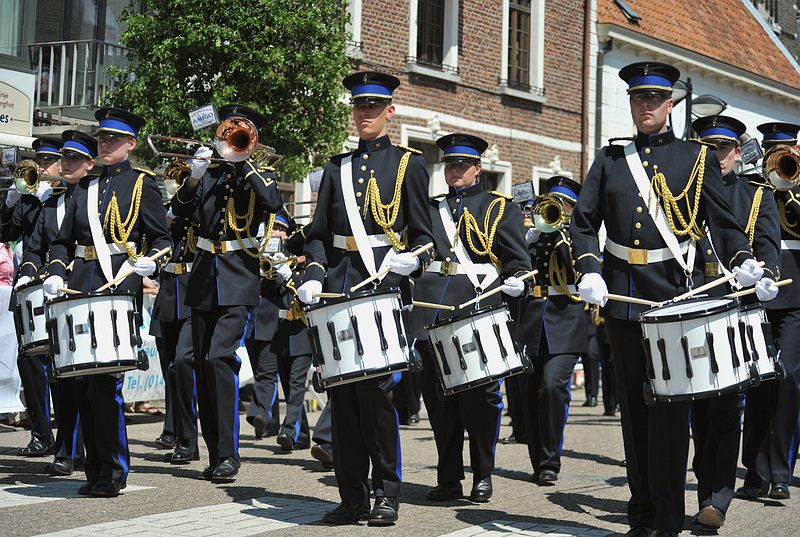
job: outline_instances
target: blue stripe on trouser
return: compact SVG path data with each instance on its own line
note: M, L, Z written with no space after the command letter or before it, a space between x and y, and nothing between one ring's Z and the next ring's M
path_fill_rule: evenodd
M119 411L118 420L118 450L116 455L117 461L123 469L123 483L128 475L129 469L127 459L128 453L127 434L124 413L124 399L122 393L123 378L119 378L115 384L115 400L118 406Z
M238 355L234 351L234 358L238 367L232 372L234 379L234 403L233 408L234 412L233 419L233 449L234 453L238 453L239 437L240 427L238 411L239 405L239 376L237 372L241 366L241 360ZM242 335L240 339L240 346L244 346L244 341L247 334L252 313L252 309L248 307L248 315Z
M498 383L496 393L499 402L495 405L498 409L498 416L496 429L492 446L492 453L493 459L495 458L496 446L499 438L502 418L502 411L504 407L503 402L502 395L500 392L500 387L502 383L502 378Z
M568 417L568 412L569 406L571 399L571 392L570 387L571 385L572 375L569 375L567 379L566 384L567 398L564 410L564 419L562 425L560 440L558 445L557 454L560 456L563 450L563 444L565 433L565 429Z
M72 448L71 457L74 461L76 454L78 433L80 425L80 413L79 410L76 414L75 424L72 435Z

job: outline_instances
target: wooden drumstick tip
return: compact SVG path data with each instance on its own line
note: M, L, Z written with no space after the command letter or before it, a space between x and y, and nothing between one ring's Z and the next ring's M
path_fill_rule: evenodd
M318 293L313 293L312 296L318 298L341 298L345 296L345 294L341 293L320 292Z
M58 287L57 290L58 292L62 292L66 294L81 294L81 292L77 290L72 289L65 287Z

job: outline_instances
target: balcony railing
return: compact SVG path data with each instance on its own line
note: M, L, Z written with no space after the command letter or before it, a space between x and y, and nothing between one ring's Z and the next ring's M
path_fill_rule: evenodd
M114 90L117 81L108 73L109 67L126 67L129 63L129 49L120 45L94 40L79 40L29 44L32 69L36 71L35 108L45 112L69 108L78 108L93 109L102 105L103 94Z

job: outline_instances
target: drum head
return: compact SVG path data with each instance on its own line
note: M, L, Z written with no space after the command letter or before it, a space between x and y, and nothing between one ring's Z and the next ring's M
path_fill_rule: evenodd
M669 304L651 309L641 314L640 319L641 323L654 323L687 320L704 317L718 313L729 311L737 308L737 301L733 299L721 298L695 298Z
M501 309L507 309L505 302L500 302L495 304L481 308L477 310L470 310L465 313L452 316L433 324L426 326L425 329L429 330L433 329L456 322L476 316L489 312Z
M313 311L318 309L340 303L348 302L354 300L369 297L377 297L387 295L399 295L400 291L399 288L387 288L383 289L370 289L349 294L339 298L323 299L316 304L304 306L304 310L307 312Z
M95 292L76 294L68 294L48 300L48 304L54 304L76 300L81 300L91 297L129 296L135 299L135 293L128 291L105 291L101 292Z

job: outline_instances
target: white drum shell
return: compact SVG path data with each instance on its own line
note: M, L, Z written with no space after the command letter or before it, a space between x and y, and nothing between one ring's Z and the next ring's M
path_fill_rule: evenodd
M770 346L767 345L766 339L762 325L768 323L768 321L765 310L763 306L754 304L739 309L739 320L749 327L753 337L752 343L747 335L745 339L750 357L758 371L761 380L769 380L775 378L776 374L775 365L775 355L771 352L774 348L774 342L770 342ZM741 346L741 331L742 327L740 325L739 330L739 343ZM757 355L758 359L754 359Z
M115 373L136 369L138 364L138 354L142 340L139 331L138 320L134 313L134 323L130 321L129 312L136 312L135 298L131 295L121 294L108 294L106 295L88 295L72 297L67 300L48 301L46 309L48 322L55 323L55 334L50 334L57 342L52 346L53 368L54 376L61 378L87 375ZM90 312L94 314L94 331L97 347L93 347L90 320ZM70 332L69 321L71 315L75 351L70 351ZM114 324L116 324L116 333L119 345L115 345ZM116 323L112 322L112 310L116 311Z
M394 372L409 370L409 343L406 336L399 293L382 293L374 295L367 294L344 301L337 300L328 305L318 306L305 311L317 356L324 360L318 366L321 385L328 387L357 381ZM383 348L375 312L380 312L384 340L388 348ZM328 326L331 322L340 359L336 361L333 342ZM358 352L356 333L351 318L355 318L363 353ZM399 331L395 311L399 316Z
M445 395L456 393L522 372L529 369L529 361L517 348L517 338L510 328L514 326L507 308L505 306L476 312L468 317L461 317L448 322L438 323L428 327L430 342L435 351L437 372ZM479 335L486 362L482 358L475 333ZM456 337L461 349L461 357L456 346ZM495 331L495 324L500 336L499 341ZM466 369L461 363L462 355Z
M45 310L45 296L41 282L34 285L26 285L15 292L15 300L19 308L18 312L20 324L19 329L20 345L25 354L47 354L49 349ZM31 330L31 320L34 324Z

